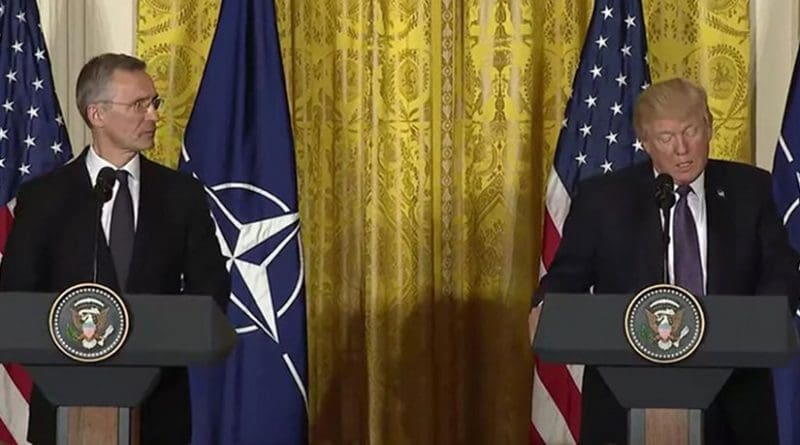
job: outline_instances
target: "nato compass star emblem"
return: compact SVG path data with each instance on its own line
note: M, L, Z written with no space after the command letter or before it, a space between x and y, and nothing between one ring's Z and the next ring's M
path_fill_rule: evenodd
M231 182L217 185L206 189L212 201L212 213L222 254L227 258L226 265L231 276L231 303L240 310L229 311L229 317L239 335L262 332L268 336L276 343L280 343L280 318L292 310L294 304L302 305L302 300L298 301L303 285L302 248L299 235L299 215L277 196L252 184Z

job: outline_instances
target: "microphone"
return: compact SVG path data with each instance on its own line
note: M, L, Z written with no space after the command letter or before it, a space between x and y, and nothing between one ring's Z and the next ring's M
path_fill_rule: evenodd
M663 261L663 283L669 283L669 253L670 235L670 210L675 203L674 184L673 178L669 174L663 173L657 176L655 180L655 201L657 206L662 212L664 223L662 229Z
M100 171L97 177L94 189L99 204L101 205L110 200L112 196L113 187L116 180L116 172L110 167L103 167Z
M657 176L655 180L655 197L657 206L662 210L669 210L675 204L674 185L673 179L669 174L663 173Z
M114 169L110 167L104 167L99 172L96 180L94 189L96 200L96 212L94 236L93 261L92 282L97 283L98 261L98 240L101 223L101 218L103 205L111 199L116 179L116 173Z

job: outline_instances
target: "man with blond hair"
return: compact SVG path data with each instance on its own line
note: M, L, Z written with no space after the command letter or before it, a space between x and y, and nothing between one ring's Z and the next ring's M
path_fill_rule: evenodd
M634 294L645 287L663 282L664 251L661 237L663 221L655 201L655 177L667 173L674 179L676 202L672 211L667 267L670 282L682 285L699 296L779 294L797 296L797 259L772 202L770 173L755 167L738 163L708 159L713 120L704 90L686 79L671 79L651 86L638 97L634 112L634 124L637 136L650 157L649 161L582 183L565 222L561 244L547 275L543 277L532 304L537 308L547 293L562 292L608 294ZM771 376L769 369L735 370L705 414L705 444L778 443L776 414ZM583 376L581 444L627 443L627 414L594 367L587 366ZM534 308L531 319L534 333L539 310ZM678 237L676 219L691 222L683 225Z

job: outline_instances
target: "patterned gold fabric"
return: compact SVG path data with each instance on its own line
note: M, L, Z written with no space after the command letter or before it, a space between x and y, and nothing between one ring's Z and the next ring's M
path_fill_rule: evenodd
M281 36L292 94L309 302L311 375L311 435L313 443L523 443L526 439L530 368L525 330L526 309L533 283L541 182L531 154L531 102L532 9L529 2L355 0L351 2L280 2Z
M165 101L159 110L160 120L157 127L155 147L145 153L149 158L168 166L176 167L182 144L184 130L192 108L215 29L221 0L138 0L137 55L148 63L148 71L154 79L156 88Z
M714 126L715 133L712 142L712 157L750 162L754 160L753 134L751 130L751 87L749 2L745 0L651 0L645 2L648 39L650 43L650 66L654 79L663 79L678 76L688 77L704 86L709 94L709 104L715 119Z
M592 6L592 0L306 0L276 0L281 41L295 135L307 282L309 332L310 424L312 443L524 443L527 439L530 403L530 363L525 319L538 268L541 202L560 122ZM654 78L683 74L699 80L711 91L716 133L715 156L750 160L749 31L747 1L645 0ZM212 32L219 0L140 0L139 52L148 62L167 103L155 158L174 166Z

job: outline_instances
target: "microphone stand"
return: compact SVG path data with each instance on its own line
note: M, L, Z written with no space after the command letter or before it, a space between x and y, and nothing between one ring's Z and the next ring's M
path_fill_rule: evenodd
M112 193L113 182L109 183L110 177L108 172L101 170L96 179L96 183L94 189L96 210L94 222L93 259L91 282L97 284L98 264L98 250L101 222L102 209L105 203L111 199ZM66 443L69 419L68 407L60 406L56 408L56 443L60 445ZM105 169L111 170L110 176L114 176L113 169L106 167ZM120 412L119 417L122 421L129 418L122 419L123 415ZM129 409L124 409L126 415L129 415Z
M669 251L670 239L671 207L661 208L664 222L662 230L663 261L663 281L665 284L669 284Z
M673 178L666 174L660 174L654 181L655 202L663 219L663 225L661 229L661 238L663 259L662 270L662 280L663 284L669 284L669 256L671 207L674 205L674 198L673 191L674 183ZM631 408L628 412L628 438L630 443L644 443L647 427L646 428L647 410L644 408Z
M94 223L93 258L92 278L90 282L98 283L97 279L99 258L98 257L100 229L102 224L101 220L103 205L111 199L114 183L116 179L113 169L105 167L98 173L94 190L96 199L95 198L96 209Z
M662 278L664 284L669 284L669 252L670 238L671 216L671 210L675 203L674 184L673 178L667 174L661 173L655 180L655 203L661 211L663 219L663 225L661 234L663 254L663 263Z
M98 199L95 201L96 207L96 217L94 218L93 261L93 266L91 282L98 283L97 279L98 267L98 256L99 234L101 222L102 209L105 203L102 199Z

